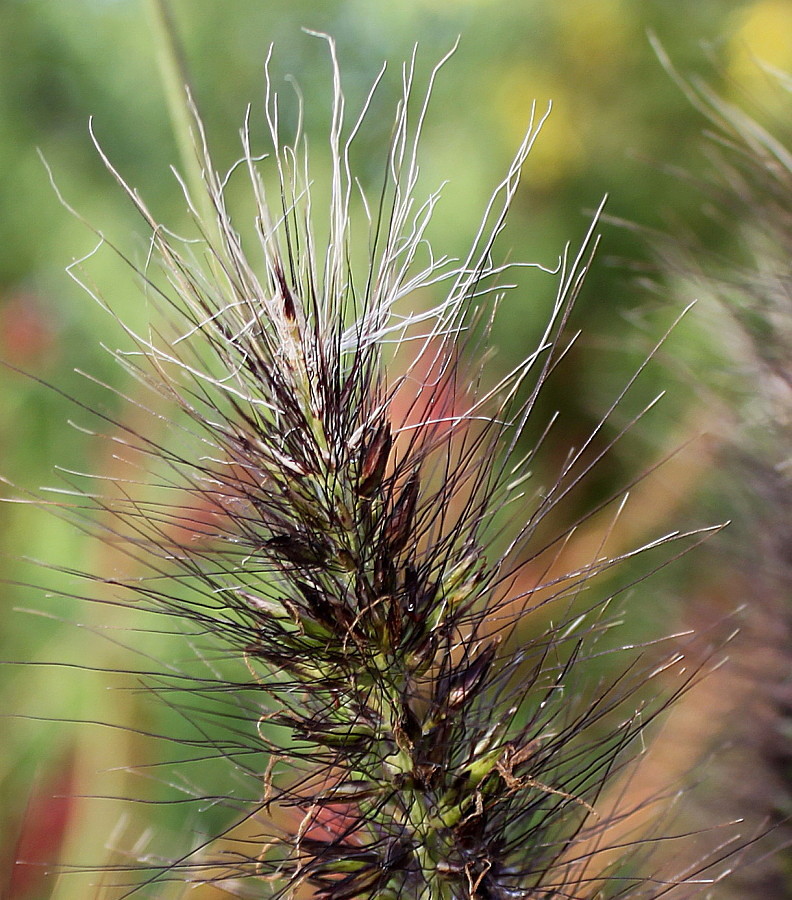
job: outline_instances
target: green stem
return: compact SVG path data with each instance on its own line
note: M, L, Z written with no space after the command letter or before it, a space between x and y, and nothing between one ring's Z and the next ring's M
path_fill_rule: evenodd
M420 900L451 900L453 887L438 869L438 863L450 860L453 849L444 828L437 818L436 811L428 807L421 791L411 785L402 788L400 805L402 822L408 827L414 838L416 858L426 882L426 888ZM396 677L385 672L385 666L376 666L381 675L381 685L384 701L379 712L386 732L394 735L398 726L391 711L397 709L401 695L397 682L407 679L407 675L401 668ZM388 766L404 776L411 777L414 767L414 761L410 752L400 747L395 755L388 757ZM372 765L384 773L382 755L375 752L372 756Z
M195 115L190 102L192 91L185 57L178 35L172 11L167 0L145 0L152 33L156 46L156 53L172 127L185 180L196 207L207 227L214 219L211 202L196 149L194 130Z

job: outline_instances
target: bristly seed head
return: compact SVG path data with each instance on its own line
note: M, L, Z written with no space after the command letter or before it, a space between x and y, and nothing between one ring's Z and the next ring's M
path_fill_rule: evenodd
M136 553L146 551L153 579L130 580L131 595L155 609L192 620L232 650L248 675L233 689L233 743L209 743L219 754L239 752L239 770L267 784L259 806L263 830L214 860L209 845L167 867L164 876L212 880L246 896L285 896L306 882L323 899L518 900L557 897L660 897L667 889L621 873L612 880L598 858L607 827L592 811L627 747L652 716L626 717L603 729L649 678L641 668L601 685L590 705L573 703L569 688L590 621L598 621L605 603L592 601L587 616L566 607L538 636L510 640L533 595L567 602L611 563L602 559L549 585L519 589L520 558L541 520L586 472L584 448L572 456L557 483L525 514L504 554L493 544L530 462L519 444L540 387L562 351L561 335L582 278L594 226L576 257L553 270L560 286L539 347L491 388L482 373L481 328L470 327L509 267L493 264L493 249L543 117L532 122L506 176L493 195L472 249L458 262L430 252L425 235L439 195L417 201L418 147L432 84L413 121L414 58L402 69L403 94L384 166L388 181L377 209L364 200L366 233L353 235L353 186L348 151L372 97L348 134L333 42L332 169L325 250L318 248L308 158L299 133L290 147L280 145L277 95L268 90L266 110L279 188L273 201L244 126L244 160L254 198L260 266L255 268L226 206L226 178L215 172L196 116L197 148L216 221L198 223L206 242L203 262L167 232L103 157L151 228L152 256L163 266L165 288L149 270L140 273L151 294L167 306L178 331L169 339L129 332L137 350L117 357L143 384L182 411L177 425L201 452L171 451L128 430L128 443L150 460L167 498L144 508L123 496L112 509ZM372 247L367 271L356 277L349 264L354 239ZM400 374L386 371L392 343L411 353ZM185 509L200 526L185 537ZM418 304L440 291L443 298L431 309Z

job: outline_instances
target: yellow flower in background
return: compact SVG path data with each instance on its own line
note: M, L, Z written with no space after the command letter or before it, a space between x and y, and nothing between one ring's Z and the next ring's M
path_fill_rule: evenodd
M574 0L574 2L558 3L552 7L552 14L561 38L559 48L567 63L585 72L587 78L593 78L599 82L608 81L622 70L624 58L629 54L636 32L641 33L635 15L635 8L621 0Z
M762 68L763 64L786 71L792 70L792 4L787 0L760 0L735 13L733 34L728 46L728 74L740 88L746 88L758 95L767 94L768 78Z
M548 101L552 101L553 109L532 152L529 167L531 189L548 190L590 163L592 140L597 143L595 135L602 134L604 121L611 118L610 112L604 119L602 103L611 98L614 84L620 84L641 28L633 8L623 0L569 0L546 8L545 13L552 50L548 47L529 63L521 62L496 76L495 107L508 146L513 146L519 139L530 104L535 99L539 110L544 110Z
M506 144L512 146L518 143L518 135L524 131L526 119L531 106L535 101L538 115L544 114L549 101L553 104L552 112L543 126L539 140L533 146L527 168L530 173L529 181L532 190L548 190L580 167L584 154L580 123L576 118L574 98L565 83L548 77L546 73L526 65L519 65L500 74L496 81L493 107Z

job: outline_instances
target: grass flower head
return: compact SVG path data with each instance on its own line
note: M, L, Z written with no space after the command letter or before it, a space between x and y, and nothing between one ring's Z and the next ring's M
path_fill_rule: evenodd
M203 184L184 188L201 239L185 242L166 229L99 151L150 229L152 252L138 274L151 301L166 310L165 325L142 334L126 329L135 347L115 356L152 397L139 411L172 410L165 440L118 422L116 442L140 470L144 497L125 481L85 497L101 512L105 538L133 558L146 574L112 580L121 600L190 622L202 639L223 647L237 678L209 662L203 679L172 673L172 689L205 694L209 711L194 712L196 753L223 756L253 790L241 809L248 826L150 870L148 880L209 881L242 896L288 896L305 889L326 900L411 897L427 900L629 897L689 896L708 889L707 862L654 882L639 865L645 846L630 830L632 810L611 799L635 742L670 697L647 701L647 684L673 669L681 656L632 658L622 671L584 685L579 674L610 625L605 612L616 589L583 595L592 580L638 550L596 558L574 571L556 574L553 563L575 528L549 538L545 523L619 436L594 453L596 434L568 453L552 486L532 495L525 487L542 435L525 446L539 389L564 353L567 320L595 242L593 225L577 254L564 254L552 272L558 288L541 340L523 362L494 382L485 370L490 323L515 266L495 263L495 246L543 117L534 116L506 176L493 194L471 249L458 260L435 255L426 236L440 193L418 198L419 143L431 92L415 98L413 59L402 69L402 91L376 202L357 186L349 157L377 84L350 128L332 41L333 89L330 131L331 167L327 197L317 197L302 135L283 143L277 94L268 90L265 112L273 155L256 157L245 123L242 160L225 177L215 173L199 118L193 122ZM228 183L245 169L256 209L250 234L235 221L227 205ZM207 719L224 720L224 738L212 732ZM687 537L674 532L642 549ZM105 306L75 266L74 276ZM361 247L367 247L366 266L356 269ZM691 675L680 678L670 693L684 689Z

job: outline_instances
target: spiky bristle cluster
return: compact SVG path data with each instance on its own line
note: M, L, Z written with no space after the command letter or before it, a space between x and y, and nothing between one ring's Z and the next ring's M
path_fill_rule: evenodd
M131 498L125 483L105 506L110 537L147 566L150 574L124 584L138 605L186 618L223 645L245 673L238 681L196 682L193 689L226 696L234 740L200 742L204 750L226 756L261 786L245 837L213 857L211 844L163 868L165 877L215 881L246 896L280 896L306 884L326 900L362 898L440 898L660 897L675 883L691 895L705 884L688 873L658 884L631 870L624 850L613 857L615 833L627 847L626 808L615 801L594 811L623 764L623 753L665 701L638 711L647 684L677 660L642 662L582 690L575 675L587 646L603 630L607 595L577 603L581 588L617 561L599 555L577 571L546 579L525 573L526 560L548 560L570 533L532 543L538 525L591 468L591 443L569 454L554 485L532 499L521 492L532 459L522 439L539 388L562 353L561 334L582 277L592 232L575 259L558 264L558 297L536 352L496 383L489 385L480 365L491 305L507 267L493 264L491 254L540 123L533 122L466 258L457 262L433 256L424 238L438 196L417 203L418 145L429 94L411 120L413 66L408 64L386 167L386 185L376 209L356 198L366 227L354 234L349 148L363 117L347 133L337 67L331 133L332 169L324 251L317 246L308 162L299 142L281 148L276 95L268 95L267 110L279 190L274 204L244 130L244 158L256 203L256 266L225 206L226 179L215 175L198 119L195 132L212 216L199 217L200 199L186 192L201 231L203 258L160 226L137 195L117 176L151 229L153 264L141 272L151 298L169 307L172 336L130 334L137 348L117 358L173 412L173 432L192 442L192 455L122 425L127 453L139 452L162 499ZM352 272L355 241L370 247L363 276ZM553 602L556 610L532 631L529 612ZM431 309L419 305L440 291L444 298ZM501 537L507 521L518 521L511 539Z

